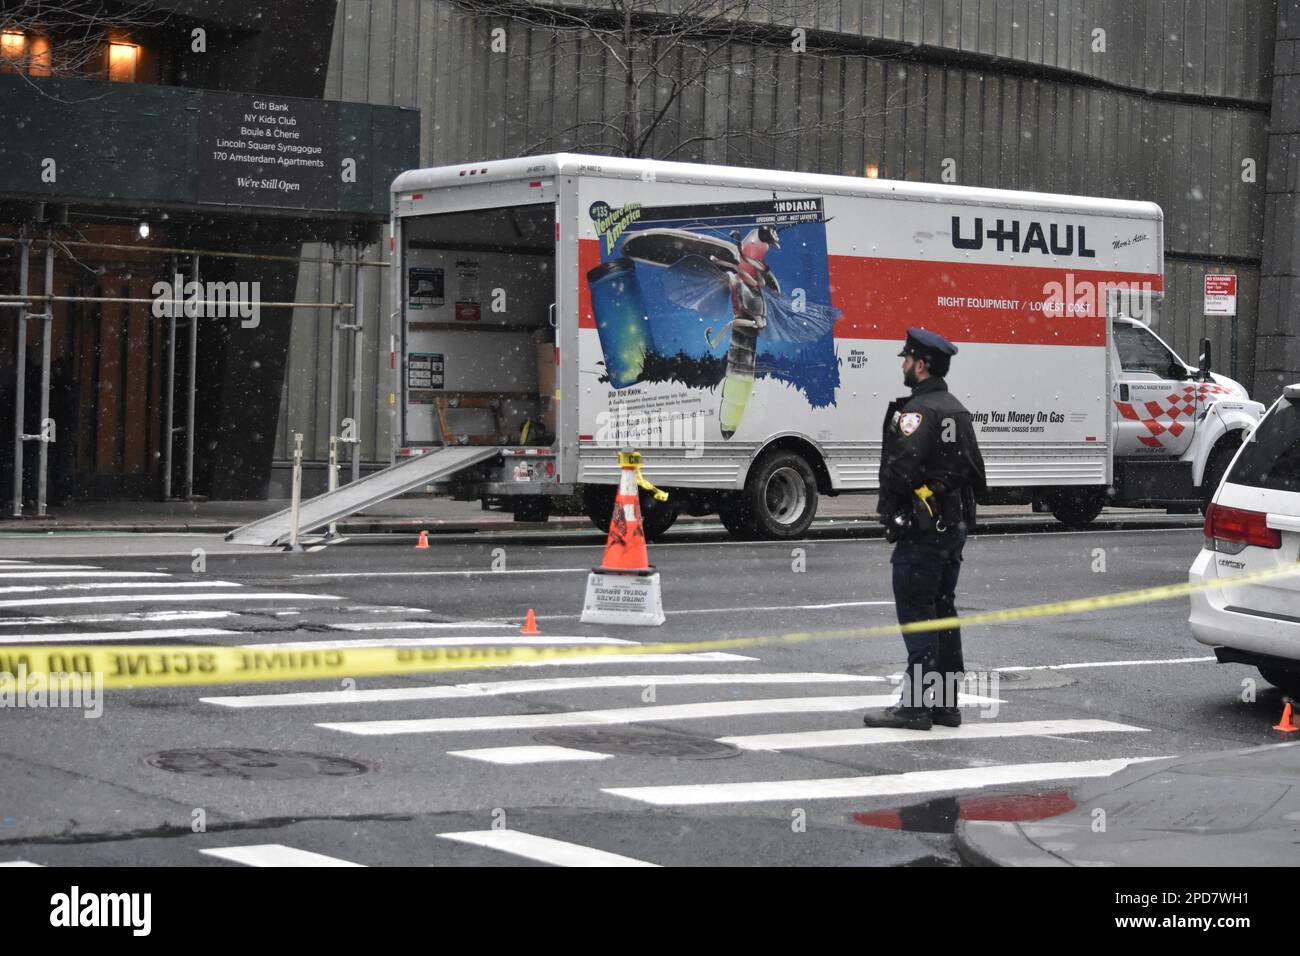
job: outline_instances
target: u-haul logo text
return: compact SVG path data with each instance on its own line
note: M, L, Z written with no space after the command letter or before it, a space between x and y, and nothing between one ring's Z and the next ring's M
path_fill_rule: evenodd
M978 250L983 248L986 239L995 244L998 252L1008 251L1018 253L1037 251L1047 255L1077 255L1081 257L1096 257L1095 250L1087 247L1086 230L1083 225L1050 223L1046 226L1036 221L1005 220L1000 218L986 229L983 217L974 217L973 224L963 227L962 216L952 216L952 245L959 249Z

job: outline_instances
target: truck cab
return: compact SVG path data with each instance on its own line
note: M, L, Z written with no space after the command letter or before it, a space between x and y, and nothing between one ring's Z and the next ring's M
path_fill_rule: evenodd
M1188 364L1144 322L1122 314L1111 318L1112 404L1112 436L1116 475L1106 503L1129 506L1163 506L1175 511L1206 508L1237 448L1265 411L1262 404L1252 401L1243 385L1211 369L1210 341L1204 339L1198 367Z

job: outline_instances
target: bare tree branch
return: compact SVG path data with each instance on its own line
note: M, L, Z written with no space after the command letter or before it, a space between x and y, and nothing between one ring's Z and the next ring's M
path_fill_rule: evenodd
M866 97L847 97L832 109L818 108L814 117L797 113L779 128L732 128L734 118L748 111L748 105L732 103L730 90L738 80L751 89L764 82L776 90L784 80L775 73L793 54L821 58L835 53L794 46L790 24L807 24L808 29L820 21L817 12L838 10L824 0L509 0L455 0L460 9L485 18L510 20L552 36L549 52L557 64L573 56L578 89L591 90L601 103L599 119L572 124L551 132L524 147L522 154L557 147L633 157L657 154L667 158L701 143L747 139L752 142L799 135L841 132L841 127L860 128L890 111L889 96L884 103L866 103ZM721 129L704 129L684 122L678 115L688 98L726 112ZM604 56L566 50L561 38L595 40ZM770 57L770 53L788 50L786 57ZM719 88L727 91L721 104L717 102Z
M155 29L169 20L171 15L139 0L124 0L112 3L101 0L0 0L0 32L6 35L7 42L0 49L0 68L23 77L34 92L59 101L64 100L37 80L47 76L67 76L103 79L106 70L109 41L116 35L136 35L141 31ZM100 99L104 94L86 99Z

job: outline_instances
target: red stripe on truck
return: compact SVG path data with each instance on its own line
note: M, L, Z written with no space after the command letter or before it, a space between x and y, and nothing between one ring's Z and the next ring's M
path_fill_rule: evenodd
M957 342L1012 344L1097 346L1106 343L1105 292L1100 285L1124 283L1161 291L1164 279L1158 275L1097 270L1072 272L1056 267L962 263L862 257L829 256L832 304L845 314L833 329L836 338L905 339L908 326L925 326ZM1043 307L1050 301L1058 306L1057 312ZM1070 304L1077 303L1082 312L1070 312ZM1094 304L1088 308L1088 294Z
M926 326L957 342L1040 345L1104 345L1106 337L1105 321L1097 316L1044 312L1040 306L1054 293L1051 283L1059 283L1065 303L1086 301L1090 282L1096 309L1105 309L1104 283L1148 284L1153 292L1163 291L1162 275L1098 270L1071 271L1057 267L978 264L832 255L828 257L832 304L844 313L833 329L835 338L904 340L908 326ZM579 328L595 329L590 293L584 277L601 262L599 240L579 241Z

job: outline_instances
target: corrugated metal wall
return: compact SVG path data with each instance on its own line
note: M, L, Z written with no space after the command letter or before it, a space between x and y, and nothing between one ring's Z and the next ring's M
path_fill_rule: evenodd
M671 106L645 154L661 158L861 175L873 164L881 177L940 182L948 159L960 184L1152 200L1165 210L1168 297L1158 329L1184 357L1193 359L1203 332L1216 342L1216 366L1226 372L1230 348L1226 324L1207 326L1201 311L1201 274L1215 270L1241 273L1241 342L1253 341L1261 241L1274 4L1241 0L848 0L813 4L807 54L790 51L788 24L774 30L770 46L730 46L725 63ZM597 41L553 34L504 18L468 15L444 0L339 0L326 97L416 107L422 111L421 158L425 166L574 148L601 152L593 123L619 112L621 91L611 62ZM308 454L320 458L327 445L328 323L296 321L280 433L280 455L288 457L291 430L306 431ZM372 412L361 422L365 459L388 459L387 279L382 303L367 319L366 393ZM329 277L304 268L299 296L329 296ZM492 29L505 30L506 53L491 52ZM1242 345L1238 372L1249 382L1250 347ZM1256 182L1242 181L1242 162L1256 162ZM1105 30L1105 52L1094 52L1095 29ZM923 45L904 53L887 41ZM686 68L670 56L668 71Z

